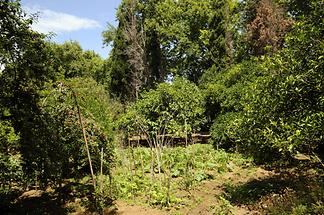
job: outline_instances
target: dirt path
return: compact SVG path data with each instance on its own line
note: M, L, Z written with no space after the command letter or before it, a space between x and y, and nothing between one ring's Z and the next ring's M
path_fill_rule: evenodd
M247 170L239 170L242 172L237 171L229 172L216 179L204 182L191 191L191 195L194 200L195 204L190 207L185 207L179 210L179 214L194 215L200 215L219 214L222 210L226 210L227 207L231 209L231 214L237 215L254 214L259 214L254 211L251 211L247 208L243 206L227 206L226 201L222 201L222 198L220 198L225 189L224 184L229 182L234 185L245 183L250 180L255 179L265 178L272 174L272 173L261 168L258 168L254 170L253 174L249 174Z
M135 205L131 205L123 201L118 200L117 202L117 206L118 210L114 213L117 215L166 215L167 213L157 209L147 207Z
M115 214L122 215L161 215L172 214L195 215L203 215L218 214L217 209L224 210L224 205L225 203L220 201L219 197L224 191L224 183L229 181L233 184L237 184L244 183L252 179L265 178L272 174L272 173L261 168L257 168L253 173L254 174L249 174L246 172L239 174L234 171L223 175L219 178L212 180L203 182L203 183L194 189L190 191L190 202L178 209L170 208L170 211L164 211L148 207L136 205L132 205L122 201L117 201L117 205L118 209ZM255 211L251 211L247 208L243 206L232 206L232 213L235 215L247 215L260 214ZM182 196L189 195L188 192L183 192Z

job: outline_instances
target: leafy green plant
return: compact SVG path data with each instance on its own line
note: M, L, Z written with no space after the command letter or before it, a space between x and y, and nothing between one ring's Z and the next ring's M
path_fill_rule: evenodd
M18 150L19 146L18 141L20 136L16 134L14 129L10 123L5 121L0 121L0 175L1 189L10 189L12 183L20 183L23 178L23 174L21 162L21 156Z
M49 143L52 143L50 148L43 146L42 156L48 156L51 150L56 152L60 149L60 152L46 160L46 165L53 167L43 171L44 177L57 179L58 183L65 178L71 178L80 179L90 173L93 186L91 204L97 207L98 210L102 210L104 206L111 206L115 195L112 182L107 186L106 178L112 179L111 170L114 164L114 143L115 133L113 129L114 125L113 120L115 116L116 112L114 104L108 98L106 92L103 87L98 85L92 78L75 78L58 82L56 86L47 88L43 92L43 98L40 102L45 117L44 121L51 124L47 131L47 138ZM38 160L34 163L38 164Z
M152 146L159 144L165 145L171 141L173 137L166 136L166 134L183 137L189 136L192 133L200 130L200 127L204 121L203 112L204 112L202 95L197 86L182 78L177 78L171 83L163 83L157 86L157 89L142 94L140 99L132 106L128 110L124 116L120 119L120 126L126 131L128 135L146 135Z
M287 36L286 41L287 47L274 56L265 59L263 67L264 75L251 85L245 105L244 119L241 128L241 133L239 134L241 146L250 152L256 154L259 160L263 160L274 161L280 157L288 159L299 153L303 153L310 156L317 151L321 147L323 140L323 107L323 83L318 80L323 80L323 64L324 60L322 51L324 44L321 35L324 26L317 22L323 14L317 8L322 6L322 1L313 1L309 6L309 14L302 19L295 23L291 33Z
M225 198L221 196L218 196L218 204L211 208L212 209L212 213L216 215L218 214L221 215L229 215L233 214L233 208L234 208L229 201Z
M140 200L148 204L164 206L172 206L184 202L184 199L178 197L177 192L181 190L190 191L202 182L206 180L210 180L219 175L230 171L237 166L242 167L253 161L245 158L238 154L231 154L221 150L215 150L212 145L195 144L187 147L179 147L165 148L163 151L163 160L160 173L156 170L152 176L150 169L152 156L154 157L150 148L141 147L121 149L117 149L116 156L116 167L114 171L114 179L119 190L119 197L128 200ZM144 172L141 170L144 165Z
M210 132L212 137L211 141L217 149L222 148L228 149L231 148L235 148L237 142L240 140L239 133L244 114L244 107L246 96L250 89L250 85L259 77L262 76L262 65L259 59L250 59L252 60L242 62L231 67L213 76L213 79L203 85L206 104L206 113L208 116L210 127Z

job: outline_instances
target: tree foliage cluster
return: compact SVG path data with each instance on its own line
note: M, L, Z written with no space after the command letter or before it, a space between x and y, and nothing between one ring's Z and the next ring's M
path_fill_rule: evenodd
M142 94L140 99L126 111L126 114L121 118L120 125L130 136L135 135L143 135L152 141L152 147L156 144L166 145L171 143L173 137L182 136L180 137L190 136L192 133L200 131L201 127L205 123L203 98L203 94L196 85L183 78L178 77L171 83L163 83L158 85L156 89L147 92ZM167 138L167 134L173 134Z
M126 0L121 3L117 13L117 18L119 23L117 28L112 28L110 24L107 29L103 34L105 43L112 43L112 51L108 60L110 72L112 79L111 86L112 94L125 101L129 100L134 101L135 98L132 92L137 90L133 86L126 83L132 83L136 79L141 80L142 84L139 88L139 92L154 86L168 79L168 77L179 75L185 77L191 81L197 83L203 72L217 63L220 67L224 66L224 56L227 56L224 35L232 29L229 23L224 23L225 17L230 17L236 6L233 1L209 1L211 0L197 1L190 0L182 1L148 1ZM138 59L141 59L141 66L146 71L137 78L134 77L134 70L138 75ZM137 57L129 53L129 49L137 45L138 48L142 50L142 55L137 50ZM229 8L227 15L222 11L225 6ZM229 36L226 42L231 44L231 37ZM128 39L131 34L133 39Z
M303 17L291 16L290 19L295 19L292 29L282 39L284 47L278 50L268 49L273 54L250 59L234 65L223 74L219 73L214 80L211 85L217 87L212 91L219 100L220 114L217 116L212 129L216 144L233 144L245 151L254 154L261 161L277 160L281 158L290 158L299 153L303 153L309 156L318 156L314 153L322 154L323 140L323 108L322 104L323 90L323 76L322 72L323 56L323 25L322 21L323 13L317 8L323 8L323 1L313 1L307 5L308 10L304 12ZM234 82L228 84L227 77L234 78ZM293 2L286 2L289 6ZM216 88L220 85L225 88Z
M126 39L127 26L131 19L127 10L133 4L132 14L137 17L136 32L141 31L142 47L145 51L143 65L147 71L141 75L145 81L158 74L153 82L142 85L137 90L144 92L150 88L150 93L144 93L139 97L132 97L123 90L126 86L132 92L132 86L118 84L118 88L111 88L111 93L125 101L136 101L134 106L127 112L141 117L129 117L132 126L138 118L158 124L158 128L163 128L159 120L160 115L166 121L170 117L185 128L184 121L178 117L181 113L173 114L173 110L167 110L168 115L164 114L165 109L160 109L154 106L157 95L167 94L168 90L163 88L166 81L176 85L175 76L179 76L188 80L198 87L203 96L199 98L204 108L204 114L196 122L203 122L199 127L204 131L210 131L215 145L229 148L233 147L252 154L264 161L290 157L300 153L310 156L317 156L323 144L323 100L323 76L322 72L323 56L323 2L319 0L308 2L296 0L283 0L207 1L195 1L187 0L171 1L167 0L161 1L124 1L119 7L117 15L120 24L115 29L109 28L103 35L105 39L109 38L113 48L108 61L117 67L110 67L110 73L115 81L126 80L134 65L130 59L134 58L122 49L133 43ZM162 97L158 103L160 108L174 103ZM197 97L194 93L190 95L190 100L195 101ZM153 127L145 127L149 131L155 131ZM155 111L147 113L147 107ZM183 131L179 126L177 132ZM179 96L178 103L183 100ZM170 130L172 134L178 133Z
M83 51L81 47L77 42L71 41L60 45L48 41L47 36L31 30L31 25L35 19L34 15L27 15L21 8L20 1L5 0L0 2L0 143L0 175L1 191L8 191L12 187L24 188L54 186L61 186L64 179L80 179L91 174L93 185L102 181L102 175L111 176L111 169L113 165L114 149L114 121L120 108L117 102L113 102L109 97L106 89L103 85L107 79L104 73L104 61L100 56L92 51ZM103 191L96 186L91 190L100 196ZM111 193L107 198L113 198Z
M84 51L81 47L79 43L75 41L67 41L62 44L58 44L50 42L46 44L49 48L51 57L50 64L53 71L55 71L56 75L64 79L76 77L90 77L94 79L99 82L104 78L103 74L104 66L104 62L100 56L93 51L88 50Z

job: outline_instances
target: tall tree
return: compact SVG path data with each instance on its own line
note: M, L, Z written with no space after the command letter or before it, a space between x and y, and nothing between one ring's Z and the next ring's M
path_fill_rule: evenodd
M147 43L145 35L143 23L138 16L137 10L137 0L130 0L126 9L127 16L129 19L129 21L125 23L125 27L124 31L125 37L128 43L128 45L126 49L126 53L128 57L128 61L132 68L131 75L131 84L134 91L132 97L138 100L140 89L141 91L142 86L146 84L148 75L147 76L147 71L146 48L146 43Z
M138 93L138 88L145 89L176 75L181 75L197 83L204 72L216 64L218 69L233 63L233 34L234 28L232 16L236 7L237 0L222 0L217 2L210 0L199 1L187 0L181 0L177 1L165 0L161 1L151 0L146 1L124 0L120 6L117 15L119 21L119 25L116 30L110 26L107 31L103 34L106 42L113 40L113 49L109 58L110 66L112 91L119 97L132 98L132 92ZM132 84L135 80L140 80L142 87L134 87L138 84ZM132 74L144 74L139 77L134 79ZM132 6L137 2L136 7Z
M24 168L27 172L31 169L35 170L34 165L29 158L38 156L37 152L42 148L40 143L43 141L39 136L40 128L47 127L41 121L41 112L38 106L40 96L39 91L44 88L44 82L54 77L50 67L48 51L44 41L44 36L31 30L32 19L28 18L21 8L20 1L5 0L0 2L0 57L1 61L0 84L0 122L5 121L9 121L19 135L19 150L24 161ZM31 149L30 145L39 146ZM40 162L42 158L38 157Z
M323 156L323 152L324 102L323 67L324 63L323 52L324 48L323 33L323 0L314 0L309 3L309 9L304 17L299 17L293 26L291 32L286 35L285 42L285 47L271 57L265 57L266 61L261 66L259 71L262 75L251 85L246 97L247 101L243 102L245 111L244 118L241 122L241 127L237 130L239 134L237 140L241 143L241 147L249 150L249 151L258 155L257 157L263 160L268 159L273 161L279 158L290 158L299 153L303 153L310 156L316 156L317 153Z
M246 31L246 39L250 47L249 53L256 56L261 55L268 53L273 53L280 49L283 45L285 35L290 28L292 24L292 20L288 18L285 13L283 8L272 0L261 0L256 2L253 7L254 7L255 14L253 14L253 19L247 24Z
M163 57L161 43L161 37L158 32L154 25L149 24L150 17L155 17L157 14L157 10L156 6L160 0L139 0L139 13L141 14L142 20L141 20L145 35L146 41L146 47L145 51L147 64L147 71L148 69L147 78L148 78L147 83L147 88L152 88L158 83L160 83L164 81L166 77L165 61Z
M125 102L133 99L132 96L133 89L130 83L132 82L131 77L131 66L129 62L129 57L126 52L128 45L125 33L125 27L129 19L127 11L128 7L127 1L122 1L117 11L116 16L119 22L116 29L109 25L107 30L103 32L104 44L108 45L112 43L112 50L109 57L106 62L106 69L108 69L111 80L109 88L112 95L116 97Z
M213 63L211 50L209 49L210 41L212 36L211 31L211 24L214 13L212 2L208 0L202 1L182 0L180 1L161 1L155 5L156 11L155 16L147 17L146 25L157 30L156 31L160 40L162 55L165 62L165 67L168 74L175 75L181 75L189 78L189 80L197 82L204 70L210 67Z

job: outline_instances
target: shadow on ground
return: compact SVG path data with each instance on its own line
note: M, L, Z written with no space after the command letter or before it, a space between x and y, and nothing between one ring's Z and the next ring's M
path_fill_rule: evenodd
M241 185L236 185L226 184L225 193L226 198L231 204L239 206L244 205L248 206L251 209L259 211L263 214L280 214L294 212L299 212L296 214L305 214L309 213L316 214L322 214L324 210L324 174L316 173L309 174L304 172L300 171L292 173L290 172L283 172L267 178L257 180L253 180Z
M46 193L41 193L37 191L37 195L35 191L34 195L29 196L25 196L24 198L19 198L24 194L20 192L11 193L6 195L1 196L0 210L2 214L34 214L38 215L43 214L68 214L69 211L63 207L64 203L59 200L53 195ZM13 196L17 196L14 199Z
M31 190L26 192L16 191L12 191L8 193L4 193L0 194L0 208L1 214L34 214L32 215L49 214L57 215L64 214L68 214L73 211L73 208L66 207L68 202L75 202L78 198L81 204L82 204L91 211L95 209L94 201L91 194L92 192L92 185L87 185L75 183L69 183L64 186L53 191Z

